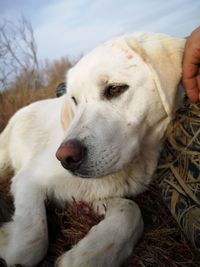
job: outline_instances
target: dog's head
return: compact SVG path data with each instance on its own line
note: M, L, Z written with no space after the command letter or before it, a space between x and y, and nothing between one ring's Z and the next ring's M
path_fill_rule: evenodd
M81 177L98 177L108 175L121 169L126 165L132 162L140 153L142 149L146 149L148 154L149 146L157 146L163 134L164 130L174 111L176 97L177 95L177 86L181 77L181 62L184 45L184 41L160 34L141 33L133 36L128 35L111 40L98 47L84 57L69 71L67 79L67 94L62 113L62 124L66 131L65 138L57 152L57 157L63 166L74 174ZM69 126L68 124L69 119L71 121Z

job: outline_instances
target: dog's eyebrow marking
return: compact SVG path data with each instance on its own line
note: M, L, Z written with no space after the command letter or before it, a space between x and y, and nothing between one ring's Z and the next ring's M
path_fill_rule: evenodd
M109 80L109 76L105 74L103 74L99 76L98 84L101 86L104 86L108 84Z

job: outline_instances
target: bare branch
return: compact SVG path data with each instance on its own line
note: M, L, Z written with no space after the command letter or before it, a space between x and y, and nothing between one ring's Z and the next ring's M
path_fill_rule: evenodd
M36 86L39 73L39 65L37 55L37 48L34 36L33 28L30 22L23 16L18 23L19 24L14 24L13 22L6 20L0 26L0 86L0 90L5 88L21 73L28 73L28 78L32 79L31 83L35 83Z

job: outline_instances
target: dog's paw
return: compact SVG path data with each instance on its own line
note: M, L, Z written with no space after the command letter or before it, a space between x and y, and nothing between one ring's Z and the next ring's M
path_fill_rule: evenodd
M58 258L55 264L55 267L96 267L97 265L97 261L96 261L95 257L91 257L87 252L80 253L75 250L77 249L72 249L62 255ZM99 263L98 263L99 265L98 266L104 266Z
M74 259L72 255L70 255L70 252L67 252L62 255L56 260L55 267L81 267L79 266L84 267L91 267L87 265L82 264L84 263L82 262L81 266L79 263L77 266L77 261Z
M75 266L68 257L68 253L67 252L62 255L56 260L55 267L75 267Z
M43 258L46 253L48 245L48 240L41 235L37 235L31 236L28 235L28 229L23 232L19 232L14 222L8 222L4 226L0 228L0 258L6 261L7 266L13 266L19 264L25 266L34 266Z
M36 266L43 258L47 251L47 246L43 247L41 246L39 242L37 242L38 247L35 246L31 244L32 242L33 243L38 240L32 240L34 241L30 241L30 243L26 243L21 244L16 241L15 243L13 242L9 243L5 256L3 258L6 262L8 266L9 266L19 265L32 267L30 266Z
M87 265L84 265L83 261L81 265L79 264L77 265L75 261L70 257L68 257L68 253L65 253L57 259L55 265L55 267L81 267L79 266L84 267L91 267Z
M61 267L62 265L62 259L63 255L61 256L57 259L55 263L55 267Z

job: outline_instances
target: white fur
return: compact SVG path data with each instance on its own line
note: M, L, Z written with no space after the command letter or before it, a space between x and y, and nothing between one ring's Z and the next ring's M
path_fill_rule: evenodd
M12 182L11 190L15 200L15 213L11 222L3 226L0 230L0 257L4 258L9 266L16 264L22 264L28 266L34 266L43 258L46 252L48 241L44 201L46 194L55 198L60 201L71 201L73 197L78 200L90 201L102 208L106 218L96 226L92 228L88 235L69 251L59 258L56 265L66 267L118 267L130 254L133 247L142 233L143 225L141 214L138 205L122 197L136 195L144 190L148 186L156 166L162 139L165 130L171 118L175 104L177 86L181 76L181 59L185 41L160 34L142 34L132 36L125 36L114 39L100 46L84 57L69 72L67 80L67 95L57 99L39 101L20 110L12 117L6 128L0 135L0 170L2 174L8 167L12 167L15 172ZM88 149L88 158L76 175L63 168L55 156L56 151L61 143L73 138L81 140ZM116 98L109 100L104 97L105 86L111 83L124 83L129 85L129 89ZM78 106L73 103L72 96L77 98Z

